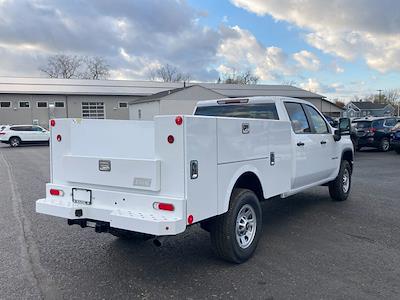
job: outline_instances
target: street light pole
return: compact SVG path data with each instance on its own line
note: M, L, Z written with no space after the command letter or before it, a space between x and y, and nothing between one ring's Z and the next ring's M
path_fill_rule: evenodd
M382 89L378 89L377 91L379 92L379 103L382 103L381 98Z

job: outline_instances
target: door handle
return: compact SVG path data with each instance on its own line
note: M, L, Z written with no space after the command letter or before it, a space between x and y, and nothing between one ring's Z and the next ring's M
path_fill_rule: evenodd
M306 145L302 142L299 142L298 141L297 146L303 146Z
M323 140L323 141L320 142L322 145L327 143L327 142Z

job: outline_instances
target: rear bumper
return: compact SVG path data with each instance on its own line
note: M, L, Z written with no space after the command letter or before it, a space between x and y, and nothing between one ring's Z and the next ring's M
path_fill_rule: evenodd
M186 210L184 201L180 199L169 199L168 201L173 202L176 209L174 212L156 210L152 207L152 203L160 200L158 197L145 195L137 195L115 192L96 190L92 190L93 195L93 203L89 205L72 202L72 197L68 191L68 187L56 187L64 190L66 196L60 197L49 195L49 189L55 187L49 184L47 186L47 198L40 199L36 201L36 212L48 215L74 220L85 219L89 219L97 221L108 222L110 227L159 236L166 235L174 235L185 231L186 227L186 216L184 219L183 214ZM141 197L141 205L135 205L139 197ZM120 206L115 199L124 199Z

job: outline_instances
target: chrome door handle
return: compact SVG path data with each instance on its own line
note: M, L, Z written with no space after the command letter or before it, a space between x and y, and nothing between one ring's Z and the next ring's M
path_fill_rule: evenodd
M298 141L297 146L303 146L306 145L302 142L299 142Z
M322 144L326 144L327 142L323 140L324 141L319 142Z

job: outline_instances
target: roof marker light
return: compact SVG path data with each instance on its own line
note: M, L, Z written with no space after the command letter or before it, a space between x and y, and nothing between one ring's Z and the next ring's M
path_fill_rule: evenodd
M54 127L56 123L54 119L51 119L50 122L50 126L53 127Z

